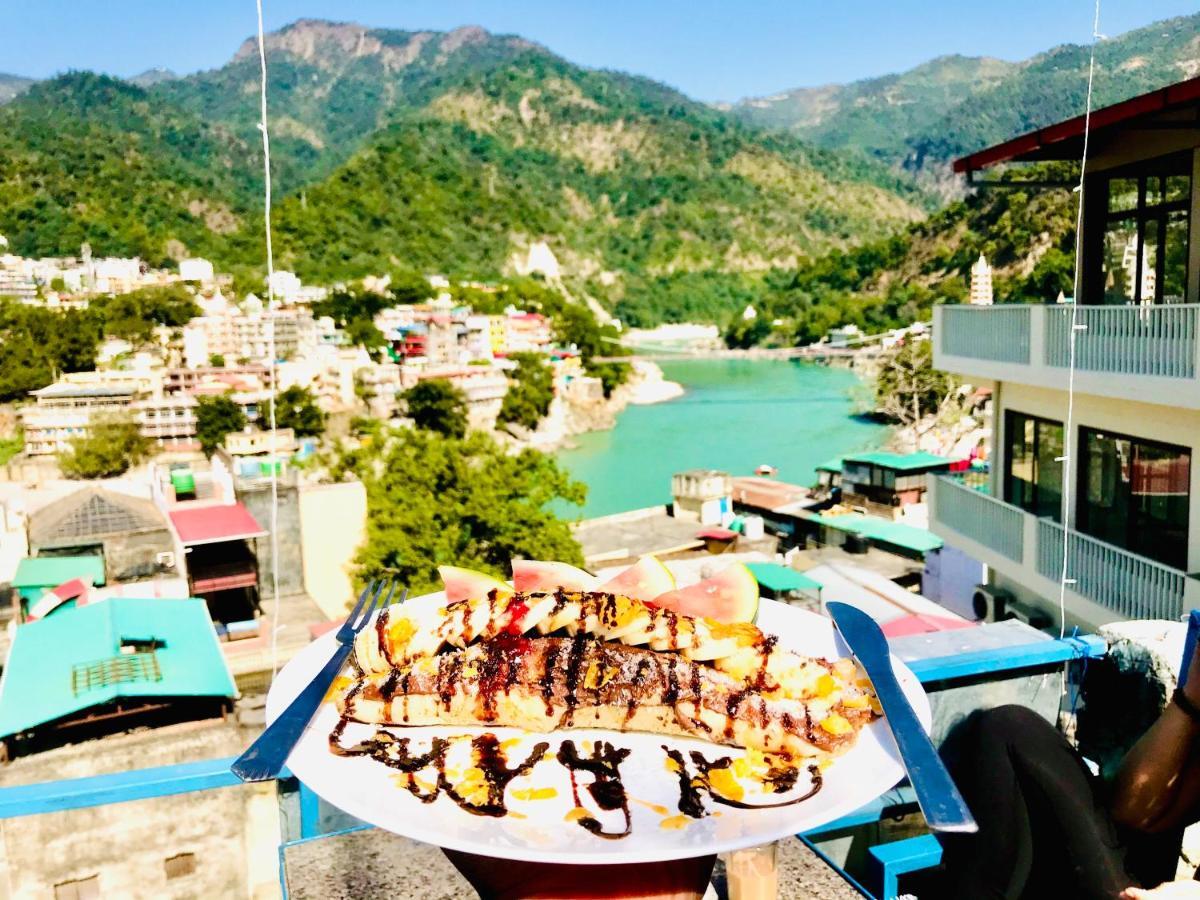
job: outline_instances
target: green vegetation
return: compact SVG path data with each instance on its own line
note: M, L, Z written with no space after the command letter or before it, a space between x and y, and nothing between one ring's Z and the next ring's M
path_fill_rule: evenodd
M920 174L955 157L1082 113L1085 102L1090 48L1084 45L1062 45L1017 64L989 58L941 57L902 73L837 86L803 89L741 103L732 111L739 119L772 128L780 128L828 149L864 151L873 157ZM1097 45L1093 106L1103 106L1181 80L1195 61L1195 36L1200 30L1200 14L1161 21L1102 41Z
M277 261L308 280L329 283L404 269L495 281L534 239L545 238L561 262L570 293L633 311L640 320L725 316L724 284L873 238L922 216L924 198L884 166L813 149L787 136L767 136L649 80L577 67L518 39L483 35L468 41L369 29L374 48L347 58L336 32L360 34L356 26L298 23L272 39L273 149L280 195L275 226ZM40 83L0 109L0 228L16 252L31 255L75 254L86 239L97 255L138 255L157 266L193 254L210 258L244 288L262 281L261 192L254 107L245 102L245 87L258 76L252 59L240 57L221 69L143 88L102 76L78 72ZM379 339L367 325L353 325L355 340L375 348ZM410 63L396 67L385 58L394 51L413 54Z
M137 423L131 416L106 414L93 417L87 433L73 438L69 449L58 456L59 467L65 477L73 479L91 479L115 477L147 458L153 449L153 443L141 434Z
M166 286L145 288L125 294L95 298L89 302L88 311L99 318L104 336L122 338L136 343L150 341L155 326L180 327L201 313L191 291L180 283Z
M24 449L24 435L18 427L17 432L10 436L0 437L0 465L4 465Z
M880 368L875 383L875 410L904 426L913 425L926 416L939 412L953 395L958 383L953 376L934 368L931 340L908 341L887 354L880 362Z
M518 364L509 377L509 388L504 398L498 418L500 424L513 424L533 430L548 412L554 396L553 373L542 355L531 353L516 353L508 357Z
M834 251L795 271L773 273L764 280L764 292L758 305L759 317L750 325L735 323L725 337L732 346L745 346L754 339L760 343L807 344L822 339L832 327L853 324L870 334L929 318L934 303L963 301L968 293L970 267L982 252L993 266L993 285L996 302L1052 302L1060 291L1072 292L1075 213L1074 196L1067 188L1046 190L1015 188L984 190L952 205L894 237L846 251ZM1070 167L1060 164L1045 164L1009 174L1010 180L1071 179ZM783 324L768 331L757 322L778 320Z
M210 458L222 444L227 434L245 429L247 421L244 410L231 398L224 394L208 397L201 397L197 402L196 416L197 420L197 438L205 455Z
M28 392L49 385L60 373L92 370L95 366L95 357L101 334L96 318L90 311L58 310L23 305L16 301L0 299L0 401L26 399Z
M506 576L511 558L555 559L582 565L582 553L567 524L546 510L550 502L560 498L579 505L585 498L585 486L571 480L551 457L528 449L512 455L488 435L476 432L455 440L424 429L397 429L363 449L343 452L333 464L334 478L349 470L361 477L367 489L369 516L366 542L358 556L360 578L394 576L416 594L439 587L436 565L455 564Z
M325 432L326 415L318 406L315 398L310 391L294 384L278 394L275 407L275 423L277 428L291 428L298 437L320 436Z
M468 423L466 398L462 391L446 379L427 379L419 382L403 394L407 415L418 428L434 432L450 438L460 439L465 436Z

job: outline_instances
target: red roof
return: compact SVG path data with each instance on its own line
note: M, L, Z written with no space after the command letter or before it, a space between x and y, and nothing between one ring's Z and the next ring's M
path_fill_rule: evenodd
M978 170L1000 163L1015 160L1079 159L1080 151L1074 146L1083 136L1085 116L1080 115L1017 137L958 159L953 164L954 171L961 173ZM1200 101L1200 76L1096 110L1091 113L1089 129L1093 134L1147 116L1194 104ZM1181 129L1195 128L1194 122L1180 122Z
M949 617L927 614L914 614L897 618L882 625L881 629L886 636L890 638L973 627L976 623L960 619L953 619Z
M737 537L738 533L729 529L718 527L713 527L698 531L696 537L701 539L730 540Z
M189 546L262 537L267 534L247 509L241 503L172 509L169 515L182 544Z

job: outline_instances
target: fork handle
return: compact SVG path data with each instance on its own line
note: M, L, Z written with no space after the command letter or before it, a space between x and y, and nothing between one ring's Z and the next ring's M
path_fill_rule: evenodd
M323 699L333 681L341 671L352 646L339 644L338 649L318 674L261 735L231 766L232 772L245 782L274 780L283 768L289 756Z

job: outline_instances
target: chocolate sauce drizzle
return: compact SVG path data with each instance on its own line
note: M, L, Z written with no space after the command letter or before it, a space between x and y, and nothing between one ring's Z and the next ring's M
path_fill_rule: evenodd
M447 754L452 742L443 738L433 737L429 751L422 753L411 753L409 738L400 738L385 729L380 729L371 737L350 747L342 747L339 740L347 720L343 718L330 736L330 750L338 756L366 756L406 775L403 786L422 803L432 803L443 792L466 812L479 816L502 817L508 813L505 792L511 781L531 771L544 757L549 747L547 742L537 743L522 763L511 767L497 737L490 732L471 738L472 760L482 772L487 795L483 803L475 803L461 793L448 779L445 768ZM436 772L436 780L431 787L419 783L415 776L428 768Z
M705 818L709 813L705 800L736 808L749 810L775 808L796 804L812 798L819 792L823 784L823 778L818 767L812 764L807 768L812 783L810 790L801 796L775 803L751 804L725 797L713 789L710 782L710 773L715 770L731 768L733 760L729 757L722 757L716 760L709 760L697 751L691 751L690 756L694 773L690 770L682 752L663 745L662 749L674 763L680 792L678 807L681 813L692 818ZM793 788L801 771L795 767L771 767L765 780L774 793L782 793Z
M628 798L620 777L619 766L631 754L629 749L615 747L606 741L596 741L590 757L581 757L573 741L568 740L561 743L556 758L567 769L569 773L575 807L581 807L576 773L582 771L592 773L594 780L586 786L596 805L603 811L621 810L624 820L624 830L617 832L605 831L601 822L590 814L576 820L580 826L597 836L608 839L621 839L631 832L631 818Z

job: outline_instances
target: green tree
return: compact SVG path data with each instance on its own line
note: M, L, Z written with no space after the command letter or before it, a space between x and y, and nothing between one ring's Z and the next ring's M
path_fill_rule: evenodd
M417 429L395 429L386 439L342 457L340 465L357 473L367 488L369 517L366 541L357 558L361 578L393 575L417 594L438 587L437 565L458 565L504 575L513 557L560 560L582 566L582 552L567 524L546 508L557 498L581 505L587 488L569 478L552 457L530 449L511 455L489 435L474 431L462 439L446 438L434 432Z
M222 354L214 353L209 356L209 365L213 367L223 367L226 365L225 358Z
M939 412L954 394L958 383L952 376L933 367L932 344L930 340L915 341L910 339L881 359L875 387L876 409L904 426L913 425L924 417Z
M408 416L418 428L436 432L450 438L461 438L466 434L468 421L466 397L461 390L446 379L424 379L403 394Z
M65 478L92 479L114 477L123 473L149 456L152 448L152 442L142 435L136 421L130 415L111 414L95 416L91 421L87 433L73 438L69 449L59 455L59 466Z
M290 428L299 436L318 436L324 433L326 422L326 415L317 405L314 397L310 391L294 384L278 394L275 406L275 423L277 428Z
M511 423L533 430L548 412L554 396L552 371L542 355L534 353L516 353L509 358L517 363L517 368L510 374L508 391L505 395L498 418L501 423Z
M348 341L353 345L359 345L370 351L385 347L387 342L383 335L370 319L356 319L349 322L344 330Z
M197 426L197 437L206 456L210 458L223 442L227 434L245 429L247 421L244 411L229 395L223 394L209 397L201 397L198 401L196 412Z

